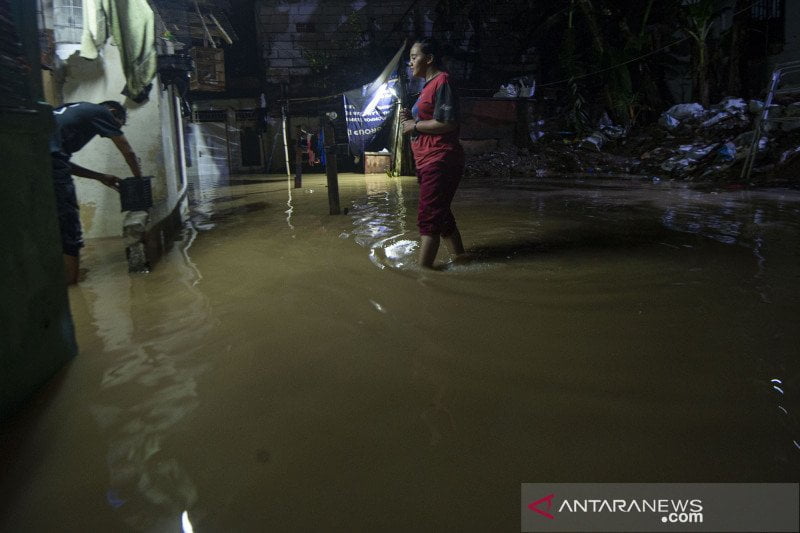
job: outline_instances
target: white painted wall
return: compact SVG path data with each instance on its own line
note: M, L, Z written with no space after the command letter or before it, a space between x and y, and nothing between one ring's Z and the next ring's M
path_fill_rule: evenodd
M123 131L140 160L143 174L152 176L154 207L151 211L151 225L169 214L176 204L182 191L180 184L180 163L176 133L174 102L170 91L161 91L158 79L154 79L149 101L137 105L120 94L125 82L117 47L110 42L103 49L98 60L87 60L76 55L70 57L66 64L65 81L62 89L64 102L85 101L98 103L105 100L116 100L122 102L128 110L128 121ZM76 187L85 238L121 236L124 214L120 212L119 195L96 181L75 177ZM72 161L81 166L97 171L127 177L132 175L124 159L109 139L97 136L79 152L73 155Z

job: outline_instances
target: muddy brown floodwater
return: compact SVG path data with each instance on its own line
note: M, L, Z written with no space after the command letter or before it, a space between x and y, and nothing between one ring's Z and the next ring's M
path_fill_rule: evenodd
M92 240L84 253L88 276L70 295L81 353L5 432L2 443L4 472L0 482L0 530L7 531L364 531L519 531L520 482L797 482L800 475L799 372L800 193L786 190L702 192L666 182L526 179L464 182L453 207L474 262L429 273L416 269L415 179L344 175L339 189L348 215L328 216L324 177L305 176L303 189L290 189L285 180L246 175L192 192L192 215L181 238L151 274L128 275L120 239Z

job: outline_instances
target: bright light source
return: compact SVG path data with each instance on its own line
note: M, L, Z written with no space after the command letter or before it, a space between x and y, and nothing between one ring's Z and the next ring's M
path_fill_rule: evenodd
M194 533L193 527L189 519L188 515L188 511L184 511L181 518L182 524L182 533Z
M379 101L384 97L386 89L388 85L387 83L383 83L374 93L372 100L369 103L364 109L361 114L363 118L373 112Z

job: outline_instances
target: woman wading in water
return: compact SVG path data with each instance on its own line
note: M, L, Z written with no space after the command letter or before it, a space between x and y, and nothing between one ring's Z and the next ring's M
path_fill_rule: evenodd
M459 140L459 114L458 98L448 73L443 70L440 53L436 44L432 39L420 39L415 41L410 51L410 65L413 77L425 78L425 85L411 111L404 109L402 126L404 134L410 134L419 185L418 225L421 238L419 263L421 267L432 268L442 238L457 262L465 258L463 243L450 206L464 171L464 152Z

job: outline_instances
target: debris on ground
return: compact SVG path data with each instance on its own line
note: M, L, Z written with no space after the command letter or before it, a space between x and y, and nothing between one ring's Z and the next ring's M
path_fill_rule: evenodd
M697 103L678 104L665 111L656 123L632 130L613 124L607 115L603 116L592 133L578 138L561 133L545 133L541 123L536 124L537 135L531 135L531 148L521 148L508 144L487 152L468 156L466 175L505 178L574 174L606 176L632 175L657 180L668 179L694 181L739 183L743 164L751 149L756 120L764 112L764 101L728 97L707 109ZM785 98L772 104L769 118L782 118L780 122L763 122L757 145L757 154L750 178L745 185L800 185L800 102Z

